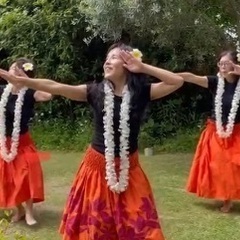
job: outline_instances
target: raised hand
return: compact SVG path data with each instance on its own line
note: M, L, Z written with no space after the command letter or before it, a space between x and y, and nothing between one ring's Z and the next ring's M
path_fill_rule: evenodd
M136 73L141 73L143 69L144 64L142 63L141 59L139 59L133 56L130 52L126 51L121 51L121 53L120 54L125 63L124 64L123 66L128 70L131 72Z
M233 74L238 75L240 76L240 65L235 64L232 62L229 63L232 65L233 69L233 71L230 71L229 74Z
M0 69L0 77L1 77L7 81L15 85L20 85L21 83L21 77L17 77L17 76L10 73L9 72L2 69Z

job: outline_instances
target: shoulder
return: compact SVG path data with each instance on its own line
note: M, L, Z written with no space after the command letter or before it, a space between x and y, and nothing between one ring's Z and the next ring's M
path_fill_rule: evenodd
M87 102L92 105L98 101L100 96L101 96L101 93L103 93L104 89L103 87L104 85L103 81L99 82L94 82L86 84L87 86Z
M27 89L25 97L26 97L27 101L35 103L36 102L34 96L34 95L36 91L36 90L31 89Z
M208 89L213 92L215 92L217 87L218 81L218 76L214 75L207 75L209 76L205 76L207 77L208 85Z
M94 90L98 90L103 87L103 81L99 82L91 82L86 84L87 88L87 92L90 92Z
M208 81L211 81L217 83L218 81L218 76L214 75L207 75L206 77Z
M144 82L146 83L143 83L141 90L141 97L145 99L143 99L141 100L150 101L151 99L151 93L152 83L148 82Z
M0 92L2 92L6 86L5 84L1 84L0 87Z
M133 91L131 95L132 95L132 105L139 108L143 108L144 109L151 100L151 86L152 84L148 82L144 82L138 88Z

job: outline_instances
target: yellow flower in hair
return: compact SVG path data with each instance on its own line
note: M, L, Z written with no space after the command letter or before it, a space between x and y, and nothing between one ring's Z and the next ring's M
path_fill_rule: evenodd
M143 56L142 52L138 49L133 49L131 53L133 57L138 58L136 59L142 60L142 56Z
M237 56L237 61L240 62L240 53L238 53Z
M22 66L25 72L29 71L33 71L33 67L34 68L32 63L24 63Z

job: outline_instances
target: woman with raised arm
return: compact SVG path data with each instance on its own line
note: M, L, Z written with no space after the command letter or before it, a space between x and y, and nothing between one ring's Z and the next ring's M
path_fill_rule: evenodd
M223 201L223 204L220 210L225 213L229 212L232 206L232 200L240 200L240 110L239 106L240 94L240 83L239 79L240 71L240 66L236 65L238 61L238 57L236 52L228 51L224 51L220 56L218 62L219 71L217 76L198 76L188 72L178 74L187 82L193 83L208 89L212 94L214 101L211 115L207 122L205 130L202 133L196 150L187 185L187 191L195 194L200 197L215 199Z
M36 102L50 101L52 95L49 93L32 90L25 87L21 87L16 83L9 83L6 85L1 85L0 88L0 170L0 208L11 208L16 207L16 213L12 218L12 222L17 222L22 219L25 219L28 225L32 225L36 224L33 214L33 203L43 201L44 197L43 176L39 156L29 133L29 123L34 114L34 106ZM31 60L24 58L19 58L11 65L7 73L11 75L21 75L27 77L34 77L36 68L35 64ZM25 208L23 207L22 203L25 203Z
M104 71L104 80L99 83L94 83L87 85L72 86L45 79L38 79L20 78L0 70L0 76L12 82L21 83L31 88L49 92L55 95L61 95L74 100L87 101L93 109L94 134L91 145L86 152L71 189L65 209L60 229L64 240L104 239L113 240L139 239L163 240L164 238L159 221L150 184L139 163L138 148L138 138L142 117L149 101L163 97L177 90L183 83L182 77L168 71L141 62L141 52L123 44L115 44L109 50L103 67ZM162 80L162 82L151 84L146 81L146 74Z

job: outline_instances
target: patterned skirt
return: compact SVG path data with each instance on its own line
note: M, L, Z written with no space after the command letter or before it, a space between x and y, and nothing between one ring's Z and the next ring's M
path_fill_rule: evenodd
M90 147L87 151L76 177L73 183L64 212L60 228L60 232L63 240L154 240L164 240L163 234L159 222L151 188L148 181L139 164L138 159L138 153L136 152L130 156L129 186L126 191L120 194L113 193L108 187L105 178L105 157ZM119 169L119 158L115 158L116 168L117 172Z

